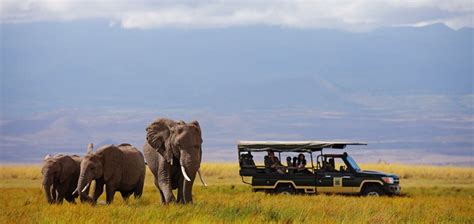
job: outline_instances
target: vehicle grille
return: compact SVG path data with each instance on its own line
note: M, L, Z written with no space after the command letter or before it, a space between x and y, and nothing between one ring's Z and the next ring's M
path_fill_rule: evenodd
M399 178L394 178L394 184L399 184Z

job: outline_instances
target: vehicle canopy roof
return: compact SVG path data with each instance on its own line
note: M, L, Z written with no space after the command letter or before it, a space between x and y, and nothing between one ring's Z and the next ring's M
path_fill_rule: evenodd
M257 152L268 151L270 150L278 152L307 152L320 151L324 148L343 149L348 145L367 145L366 143L350 142L343 142L321 141L238 141L238 150L240 151Z

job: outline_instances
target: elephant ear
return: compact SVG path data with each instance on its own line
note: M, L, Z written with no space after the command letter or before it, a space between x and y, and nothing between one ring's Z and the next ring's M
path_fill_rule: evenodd
M202 134L199 122L196 120L194 120L189 123L195 126L196 128L197 126L198 133L201 140L201 144L202 142Z
M100 154L97 154L97 156L101 157L101 161L103 165L103 169L104 179L106 182L114 177L120 177L120 179L122 175L122 171L123 155L122 151L117 147L113 145L111 145L103 150Z
M201 145L203 141L202 138L202 133L199 122L196 120L194 120L189 123L193 125L197 128L200 141ZM200 148L200 152L199 154L200 156L199 160L201 163L202 159L202 144Z
M165 150L165 143L168 139L170 135L170 132L169 127L164 120L160 119L150 124L146 129L147 134L146 135L146 139L147 143L155 149L161 154L163 154Z

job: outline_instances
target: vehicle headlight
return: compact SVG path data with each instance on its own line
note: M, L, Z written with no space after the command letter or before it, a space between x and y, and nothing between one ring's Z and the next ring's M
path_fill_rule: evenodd
M392 177L382 177L382 179L385 183L389 184L393 184L394 182L394 178Z

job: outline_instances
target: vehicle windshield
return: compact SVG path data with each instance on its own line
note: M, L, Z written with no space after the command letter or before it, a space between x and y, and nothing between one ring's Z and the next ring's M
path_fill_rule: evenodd
M346 158L348 162L355 171L359 171L361 170L359 166L357 164L353 159L351 156L347 156Z

